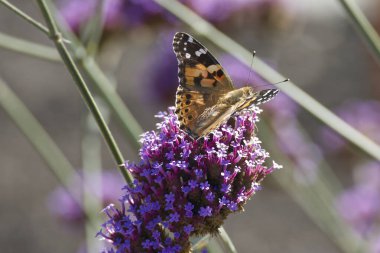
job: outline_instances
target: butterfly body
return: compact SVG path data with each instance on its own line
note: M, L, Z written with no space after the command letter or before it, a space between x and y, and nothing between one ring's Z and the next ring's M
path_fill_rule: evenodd
M252 87L244 87L237 89L234 87L230 78L215 58L211 54L208 50L192 37L185 33L176 33L173 40L173 48L178 60L179 66L179 71L178 75L180 84L177 90L176 97L176 113L180 124L180 128L188 133L195 138L199 138L205 136L217 128L231 117L236 112L253 105L257 105L268 101L278 93L278 89L271 89L255 92Z

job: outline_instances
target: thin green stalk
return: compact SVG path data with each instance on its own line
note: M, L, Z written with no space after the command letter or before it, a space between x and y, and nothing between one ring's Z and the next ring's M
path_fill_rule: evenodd
M43 158L51 169L56 177L63 185L68 186L69 184L69 179L76 173L73 167L40 124L23 103L0 77L0 104L9 116L15 123Z
M351 0L338 0L341 4L344 9L347 13L356 29L367 43L374 54L376 60L380 65L380 37L376 31L373 27L355 2Z
M125 167L124 163L124 159L112 135L99 110L84 80L66 47L62 40L62 37L49 10L45 1L43 0L37 0L39 6L49 29L50 37L54 43L63 61L68 69L74 80L81 94L92 114L99 127L102 134L117 164L120 171L124 177L128 184L132 186L133 182L132 176L128 172Z
M140 147L140 143L139 140L140 136L143 132L143 130L136 119L130 111L117 92L111 80L110 80L99 66L93 57L89 55L81 42L71 33L69 29L62 24L62 29L66 37L72 41L72 48L77 52L74 56L76 61L81 67L83 72L90 80L109 107L114 114L121 125L127 140L132 141L130 142L137 151Z
M237 253L237 251L233 243L228 234L222 225L219 229L219 236L223 244L226 248L227 251L231 253Z
M127 139L132 140L131 144L133 144L136 149L140 149L140 144L139 140L140 136L143 132L143 130L139 124L116 91L111 82L107 77L100 69L93 58L89 57L81 60L79 62L87 76L89 77L103 98L115 115L121 124L125 132Z
M44 25L37 21L21 10L17 7L6 0L0 0L0 3L4 4L5 6L27 21L27 22L31 24L47 35L49 35L50 34L48 28L44 26Z
M75 51L74 55L75 61L80 63L85 73L93 82L95 86L104 99L108 104L110 108L115 114L122 126L128 140L132 140L132 144L137 150L140 147L139 138L143 130L137 121L119 96L109 80L92 57L88 55L84 47L73 35L66 31L66 35L69 37ZM22 44L18 43L19 39L7 36L8 39L7 44L13 45L15 46L6 48L19 52L24 53L46 59L51 59L45 57L44 50L41 51L37 50L33 51L28 49L33 49L33 44L29 44L28 41L23 41L25 46L24 48ZM21 17L34 22L31 23L39 23L15 7L10 10L19 10L14 12ZM49 29L41 24L37 27L41 26L43 31ZM0 42L0 47L4 44ZM50 49L46 48L46 50L50 52ZM52 56L51 60L55 60ZM5 2L10 5L6 0Z
M0 105L5 111L11 119L34 147L46 163L49 169L55 177L67 191L78 205L78 206L82 207L81 202L72 191L70 184L70 179L76 175L77 173L73 167L45 130L28 109L17 96L0 77ZM94 221L88 216L85 217L89 219L92 226L96 227Z
M211 235L209 234L207 235L206 235L202 237L192 245L191 250L192 252L196 250L200 250L201 249L207 245L210 239Z
M108 77L103 72L95 61L93 57L88 56L87 54L83 55L85 52L83 47L77 42L72 42L76 45L78 45L77 51L78 53L74 55L75 59L81 66L84 72L91 80L98 92L101 94L105 101L116 116L116 118L120 123L125 134L128 140L132 140L131 144L133 145L135 149L140 149L139 137L143 131L142 128L116 91ZM0 47L8 49L28 55L51 61L62 62L62 60L57 52L54 48L31 42L0 33Z
M29 23L31 24L47 35L49 36L50 34L49 29L45 26L27 14L6 0L0 0L0 3L4 4L6 7L21 17ZM71 42L64 38L62 38L63 41L67 43L69 43Z
M87 54L91 56L95 56L98 52L99 48L99 44L104 31L104 11L105 5L104 0L97 0L95 11L91 17L86 23L84 27L85 28L81 30L80 35L80 39L86 47Z
M101 69L93 57L90 56L84 46L68 28L61 24L62 29L66 37L72 41L72 48L78 52L74 56L76 61L81 67L83 71L90 80L116 117L121 125L127 140L132 140L131 143L137 151L140 147L140 143L139 139L141 134L143 133L143 129L130 111L117 92L112 82Z
M338 117L324 106L298 87L292 82L287 82L287 84L280 87L282 91L308 111L318 119L349 141L377 160L380 160L380 146ZM170 0L153 0L168 10L200 34L207 38L216 45L232 55L248 66L249 66L253 55L249 51L217 29L178 1ZM274 83L285 79L285 77L273 69L257 57L255 55L255 60L254 69L258 74L270 83Z
M84 130L84 135L82 139L82 147L83 181L84 185L89 187L83 187L83 206L85 211L97 224L101 223L99 212L102 208L102 180L101 141L101 137L95 121L94 120L90 112L86 116ZM86 249L87 252L100 252L102 242L93 236L97 233L98 228L92 226L86 222L85 227ZM102 113L108 122L108 113L104 107Z
M10 50L11 50L28 55L46 60L55 61L60 62L61 60L55 48L50 47L24 40L8 35L4 34L0 32L0 47Z

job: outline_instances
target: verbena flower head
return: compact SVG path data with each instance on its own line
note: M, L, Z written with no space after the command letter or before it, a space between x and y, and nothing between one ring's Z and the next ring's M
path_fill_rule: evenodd
M195 140L179 129L177 118L174 112L174 108L170 108L168 113L161 113L157 116L162 120L157 126L158 130L145 133L142 137L142 147L140 151L141 162L137 163L127 163L126 166L135 178L134 188L125 187L126 193L122 200L122 210L109 207L106 211L109 217L109 221L105 223L101 235L111 241L117 252L189 252L189 237L195 235L216 234L228 215L241 210L248 199L260 189L260 184L264 177L280 166L275 163L268 167L263 164L270 155L261 147L260 142L254 132L258 118L259 109L255 107L236 114L227 122L204 138Z

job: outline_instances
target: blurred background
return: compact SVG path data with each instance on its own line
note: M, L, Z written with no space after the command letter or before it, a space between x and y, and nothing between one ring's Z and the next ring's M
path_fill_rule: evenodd
M339 238L339 234L347 233L366 242L368 252L380 252L380 164L362 151L345 141L288 98L283 93L263 108L262 122L258 124L258 134L273 158L285 167L262 182L264 188L247 203L245 212L230 216L224 225L239 253L351 252L343 246L348 237ZM302 89L380 145L380 77L379 66L364 42L354 29L339 1L263 0L216 1L187 0L182 2L226 34L251 51L256 50L258 56L273 68L289 78ZM55 2L62 24L79 37L90 55L94 55L100 67L112 81L121 97L144 131L154 129L157 120L154 115L172 105L177 85L177 63L171 44L174 33L178 31L188 32L209 48L231 76L238 88L246 84L250 69L214 46L211 42L196 33L167 11L152 1L122 0L95 0L60 0ZM2 252L90 252L85 246L86 236L82 213L65 192L39 155L4 111L0 109L0 159L1 163L0 190L0 243ZM93 185L102 207L116 202L122 193L123 180L116 169L108 149L99 137L91 152L83 140L96 129L88 118L88 111L63 63L36 58L0 47L0 75L40 122L80 174L86 165L103 169L101 177L90 181L101 183ZM47 46L53 46L46 36L0 4L0 32ZM110 127L127 160L138 161L138 150L123 133L123 129L104 103L99 99L105 113L110 116ZM356 0L376 29L380 32L380 2L375 0ZM35 1L12 0L12 3L39 21L44 21ZM253 72L248 83L259 89L268 84ZM80 180L72 179L71 187L81 197ZM332 216L339 225L335 231L327 223ZM319 185L320 181L328 183L328 194ZM95 211L99 219L104 219L101 209Z

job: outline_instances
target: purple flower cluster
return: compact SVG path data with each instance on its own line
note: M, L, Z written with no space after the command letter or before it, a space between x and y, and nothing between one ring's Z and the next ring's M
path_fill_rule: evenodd
M204 138L195 140L179 129L177 118L174 113L174 108L170 108L168 113L162 113L157 116L163 120L157 124L158 130L145 133L142 138L142 147L140 151L141 160L138 164L126 163L128 170L135 176L134 188L125 187L126 194L121 201L122 206L121 211L110 205L106 210L109 219L104 225L99 234L111 242L117 252L189 252L190 245L189 237L193 235L217 234L218 229L229 214L243 210L243 206L252 195L260 189L260 183L264 177L280 166L273 162L273 166L267 167L263 164L270 155L260 147L260 142L254 133L255 123L258 119L259 108L253 108L241 112L232 117L229 121Z

